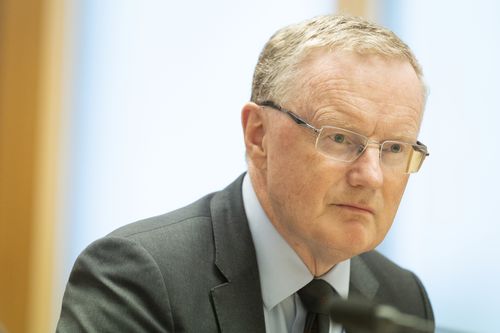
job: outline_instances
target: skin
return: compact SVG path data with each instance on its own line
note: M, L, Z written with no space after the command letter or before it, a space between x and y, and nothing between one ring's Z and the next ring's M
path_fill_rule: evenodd
M271 223L300 257L314 276L322 276L339 262L375 248L384 238L392 224L408 180L408 175L387 173L379 160L379 152L376 145L370 145L356 161L349 163L331 160L315 149L315 136L280 112L248 102L242 109L242 122L249 166L249 174L258 198ZM416 141L421 121L424 103L422 85L409 62L399 59L391 59L375 55L362 55L345 51L319 51L312 52L301 64L301 71L290 95L283 107L296 113L318 128L325 125L342 127L364 135L373 141L396 140L410 142Z

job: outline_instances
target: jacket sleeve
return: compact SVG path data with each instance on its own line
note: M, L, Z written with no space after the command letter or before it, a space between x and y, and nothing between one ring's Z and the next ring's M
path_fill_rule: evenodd
M116 237L106 237L91 244L78 258L73 268L64 294L61 313L56 332L174 332L172 313L163 277L157 264L151 255L140 245L128 239Z

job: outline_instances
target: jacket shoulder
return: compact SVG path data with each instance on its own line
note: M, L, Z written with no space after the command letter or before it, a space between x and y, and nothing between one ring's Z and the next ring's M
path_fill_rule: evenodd
M173 226L182 222L197 221L210 219L210 202L215 193L212 193L186 206L170 212L160 215L151 217L128 224L117 229L110 233L107 237L119 237L132 238L141 234L146 234L159 232L163 229L169 229Z
M377 303L386 304L394 306L404 313L411 314L433 321L434 319L433 312L428 295L420 279L411 271L401 267L385 256L377 251L370 251L359 256L363 265L366 265L369 271L378 282L378 287L374 299Z

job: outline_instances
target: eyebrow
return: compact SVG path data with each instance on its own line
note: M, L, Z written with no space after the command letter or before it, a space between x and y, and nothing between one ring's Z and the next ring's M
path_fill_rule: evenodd
M318 127L327 126L340 127L346 129L356 132L360 132L358 128L357 128L352 125L352 121L347 121L333 116L331 112L327 114L325 113L320 116L316 119L315 120L313 116L313 122L320 126ZM343 112L338 112L341 113Z

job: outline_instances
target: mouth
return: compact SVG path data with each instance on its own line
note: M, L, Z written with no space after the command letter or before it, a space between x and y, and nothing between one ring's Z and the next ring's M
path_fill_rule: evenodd
M360 204L345 203L343 204L334 204L334 206L344 209L346 209L355 212L361 213L365 213L373 215L375 214L375 210L369 206Z

